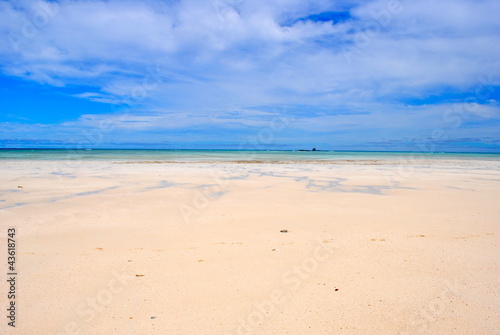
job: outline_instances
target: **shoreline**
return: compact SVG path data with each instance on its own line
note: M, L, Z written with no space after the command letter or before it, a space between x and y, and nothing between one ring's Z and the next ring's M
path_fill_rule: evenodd
M138 159L129 159L129 160L109 158L105 159L76 159L72 158L60 159L22 159L0 158L0 163L10 163L35 162L39 163L48 162L58 163L67 162L95 163L128 164L306 164L337 165L398 165L402 164L409 165L413 163L421 163L437 165L445 163L448 164L457 163L461 164L472 163L476 164L481 163L488 163L500 165L500 159L481 159L473 158L469 159L457 158L435 158L413 157L402 158L364 159L366 158L354 159L331 159L297 160L287 160L241 159L209 160L160 160Z
M443 165L456 163L460 166L466 166L464 165L475 166L486 162L496 164L500 167L500 161L482 160L452 160L448 159L444 160L434 159L435 160L423 159L401 159L397 160L391 159L375 159L371 160L365 159L353 159L349 160L285 160L281 161L271 160L241 160L209 161L113 161L112 164L244 164L250 164L297 165L304 164L327 165L383 165L387 166L412 165L416 166L424 164L433 165Z

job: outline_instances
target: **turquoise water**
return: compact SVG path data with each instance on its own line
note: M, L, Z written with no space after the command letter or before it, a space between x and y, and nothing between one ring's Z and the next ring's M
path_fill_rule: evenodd
M54 149L0 149L0 160L101 160L124 161L235 161L243 160L282 161L304 161L315 160L319 161L332 160L392 159L446 159L485 160L500 161L500 154L482 153L422 153L400 152L358 152L336 151L259 151L211 150L88 150Z

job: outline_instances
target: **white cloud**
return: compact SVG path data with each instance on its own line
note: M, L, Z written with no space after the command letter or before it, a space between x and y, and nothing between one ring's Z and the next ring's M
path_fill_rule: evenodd
M311 118L301 121L300 129L348 129L366 124L383 130L387 121L395 118L406 128L414 121L413 113L420 113L421 119L440 118L440 107L406 108L401 100L412 98L424 98L438 91L472 92L481 82L480 78L492 75L495 81L500 71L500 25L497 16L500 11L500 2L492 0L401 1L396 10L385 1L312 1L296 0L132 1L66 0L43 21L40 2L24 1L0 2L0 32L4 39L0 45L1 68L3 73L57 86L73 84L97 87L95 92L81 91L76 97L113 104L126 101L136 107L137 112L155 110L157 115L148 117L132 116L125 128L136 129L174 125L179 128L204 124L209 116L212 125L233 127L233 122L223 118L225 112L256 106L296 106L291 113L300 110L300 105L312 106L331 115L320 115L311 107ZM349 8L354 19L336 24L307 20L293 21L319 12L340 11ZM145 99L132 99L149 74L147 69L156 69L162 83L146 90ZM475 115L481 118L498 118L497 107L487 105L488 97ZM342 116L335 115L340 110L363 111L371 115ZM115 117L110 114L77 121L87 127L91 120ZM260 125L248 115L248 119L237 121L249 126ZM34 23L32 35L27 33L30 27L26 22ZM18 43L14 51L9 39Z

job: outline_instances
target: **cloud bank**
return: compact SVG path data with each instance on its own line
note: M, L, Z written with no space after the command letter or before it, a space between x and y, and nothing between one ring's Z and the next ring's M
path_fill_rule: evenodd
M2 107L1 139L17 143L49 142L73 144L80 141L103 147L128 142L169 147L233 147L264 130L277 118L287 118L286 127L273 135L272 141L261 143L263 148L293 148L304 145L334 149L419 150L415 143L432 141L439 150L459 150L500 151L499 73L500 69L500 2L491 0L385 1L226 0L204 1L185 0L109 1L88 0L40 1L0 1L0 56L2 77L14 80L16 90L21 93L24 85L48 90L50 94L64 96L73 112L69 118L64 110L48 108L54 116L50 122L40 121L35 106L22 108Z

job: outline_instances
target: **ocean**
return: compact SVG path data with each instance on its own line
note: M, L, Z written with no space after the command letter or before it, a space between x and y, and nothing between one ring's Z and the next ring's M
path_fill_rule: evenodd
M167 150L143 149L139 150L131 149L94 149L90 150L64 149L0 149L0 160L66 160L123 161L169 161L180 162L221 161L320 161L343 160L379 160L390 159L394 160L423 159L466 160L477 160L500 161L500 153L441 153L404 152L342 151L249 151L227 150Z

